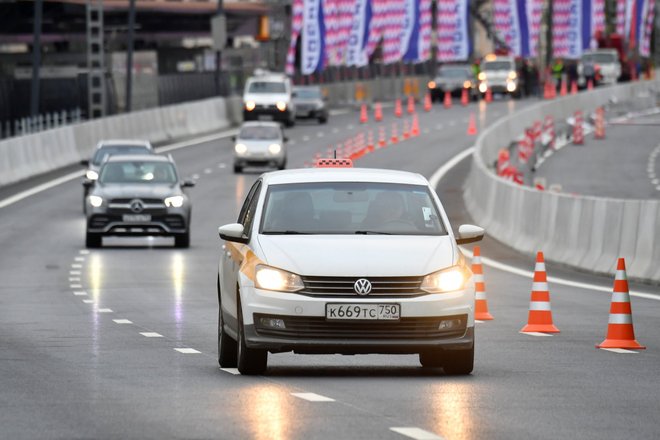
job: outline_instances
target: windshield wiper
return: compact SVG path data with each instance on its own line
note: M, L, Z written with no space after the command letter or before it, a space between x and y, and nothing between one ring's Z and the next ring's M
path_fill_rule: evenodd
M393 235L392 233L379 231L365 230L359 230L354 232L357 235Z
M308 232L304 232L291 230L286 230L284 231L264 231L263 234L270 235L309 235L312 233Z

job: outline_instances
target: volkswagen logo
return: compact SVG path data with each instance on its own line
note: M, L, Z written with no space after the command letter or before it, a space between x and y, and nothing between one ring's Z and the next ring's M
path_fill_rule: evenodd
M143 211L144 207L144 206L141 200L137 199L130 201L130 210L134 213L139 213Z
M354 288L355 292L359 295L367 295L371 292L372 288L372 285L370 281L366 279L362 278L357 280L354 284Z

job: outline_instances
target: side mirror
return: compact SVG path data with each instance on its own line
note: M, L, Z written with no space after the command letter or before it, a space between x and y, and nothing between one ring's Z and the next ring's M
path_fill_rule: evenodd
M96 181L85 178L82 183L82 185L86 188L90 188L94 186Z
M185 188L188 187L193 187L197 184L192 180L190 179L186 179L181 183L181 187Z
M481 241L486 231L482 228L474 225L464 224L459 227L458 233L458 237L456 240L459 245L471 243Z
M248 239L244 235L244 226L238 223L233 223L222 226L218 228L218 232L221 239L232 242L247 243Z
M87 160L81 160L79 164L87 167L89 166L89 162L91 161Z

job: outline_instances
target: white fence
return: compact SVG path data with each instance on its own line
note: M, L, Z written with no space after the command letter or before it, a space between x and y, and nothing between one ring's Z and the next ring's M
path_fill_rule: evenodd
M626 257L628 277L660 283L660 200L627 200L552 193L518 185L494 175L492 165L497 159L498 151L535 122L548 115L563 119L579 110L589 112L613 100L633 100L643 98L660 89L660 81L656 80L596 89L592 91L541 103L506 117L484 131L478 138L470 174L467 181L464 196L467 208L476 223L486 228L489 235L523 253L532 255L539 250L544 251L546 259L596 273L613 274L618 257Z

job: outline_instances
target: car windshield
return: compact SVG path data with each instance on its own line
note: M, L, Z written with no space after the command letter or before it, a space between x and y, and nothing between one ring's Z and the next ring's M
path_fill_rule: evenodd
M506 61L490 61L488 62L484 62L481 67L481 71L486 71L490 70L490 71L513 70L513 66L510 62Z
M469 71L464 68L441 68L439 71L439 76L443 77L452 78L467 78L469 75Z
M320 89L310 88L309 89L305 88L306 89L295 89L296 96L297 98L308 99L320 99L321 97L321 93Z
M241 129L239 136L240 139L245 140L267 140L278 139L280 135L280 130L278 127L266 126L246 126Z
M249 84L248 91L250 93L286 93L286 88L284 82L256 81Z
M587 54L583 55L582 60L584 62L607 63L613 63L617 62L617 58L614 54L598 53L593 53L591 54Z
M102 167L99 178L99 182L103 184L124 183L132 184L139 183L161 183L174 184L178 180L174 166L168 162L160 162L127 161L123 162L111 162L107 163Z
M311 183L270 185L266 197L261 224L261 234L351 234L418 235L443 235L447 234L428 187L420 185L361 182L323 182Z
M99 165L110 156L119 154L124 155L138 155L151 154L152 152L149 148L142 146L123 146L119 145L115 146L107 146L99 148L94 155L92 160L92 164Z

